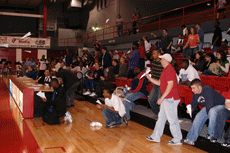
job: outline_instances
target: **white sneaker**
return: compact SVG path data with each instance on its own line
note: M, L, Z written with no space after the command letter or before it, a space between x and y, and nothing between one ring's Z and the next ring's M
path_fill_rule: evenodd
M96 96L96 93L94 92L89 95L89 96L93 97Z
M69 111L68 110L65 114L66 116L64 118L65 122L67 119L71 124L72 122L72 117Z
M84 93L82 94L84 95L90 95L91 93L92 92L88 91Z

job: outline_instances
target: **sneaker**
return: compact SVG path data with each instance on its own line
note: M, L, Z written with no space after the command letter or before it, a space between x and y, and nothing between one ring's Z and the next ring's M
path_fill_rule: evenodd
M150 137L146 137L147 140L154 142L160 142L155 140Z
M96 93L94 92L89 95L89 96L93 97L96 96Z
M207 133L206 138L209 140L211 140L212 136L208 134Z
M72 117L69 111L68 111L64 114L66 115L64 119L65 121L68 120L71 124L72 122Z
M196 144L192 141L187 140L189 139L183 139L182 142L183 144L194 145Z
M115 128L117 125L114 123L112 123L108 125L107 128Z
M84 95L90 95L91 93L92 92L88 91L84 93L82 94Z
M228 147L230 147L230 143L226 141L223 143L221 143L221 146Z
M124 115L123 120L126 125L128 125L128 120L126 116L125 117Z
M172 141L168 141L168 144L171 145L181 145L183 143L179 142L175 142L171 140Z
M217 142L217 139L214 137L213 136L210 140L210 142L215 143Z

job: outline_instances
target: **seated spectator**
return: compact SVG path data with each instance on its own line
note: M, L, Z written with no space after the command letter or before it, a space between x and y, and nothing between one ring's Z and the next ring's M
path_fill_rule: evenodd
M205 62L206 60L205 64L205 68L203 69L208 70L209 70L209 68L211 64L216 62L215 56L213 54L207 53L205 56Z
M187 59L183 59L185 60L182 60L181 65L181 69L179 73L179 84L182 85L190 86L190 82L195 79L200 79L199 75L196 69L191 65L190 65L188 60Z
M214 132L214 137L212 137L211 142L221 142L223 135L227 119L228 120L230 120L230 89L229 92L227 94L225 102L225 108L219 111L217 115L216 122L216 124ZM230 131L228 134L228 138L225 142L224 141L221 145L225 147L230 147Z
M151 78L156 79L154 80L159 80L160 78L161 73L163 69L163 68L160 61L161 59L158 57L161 55L160 51L161 53L160 49L156 49L158 50L153 50L152 55L153 59L152 61L151 74ZM160 106L157 104L157 100L161 97L160 86L154 84L154 85L149 95L148 101L152 110L155 115L154 117L158 117L156 116L158 115Z
M145 67L145 62L144 58L145 52L144 40L142 39L140 39L139 42L139 49L138 49L140 53L139 66L140 67L141 67L143 71Z
M45 109L44 110L44 114L42 117L43 122L47 123L51 125L61 124L60 123L60 117L64 116L67 110L66 103L66 95L64 87L62 87L59 83L58 78L57 80L56 78L51 80L51 86L54 90L51 99L45 99L41 98L47 105Z
M224 73L228 73L229 71L229 60L228 62L227 57L225 51L221 50L217 52L217 64L220 68L220 74Z
M177 68L178 64L177 66L177 61L174 57L171 62L172 67L173 67L176 72L177 78L179 74L179 70ZM179 80L178 81L179 83Z
M43 76L40 77L35 81L41 84L50 85L51 79L52 79L51 74L49 69L46 69Z
M33 79L34 80L36 80L37 76L37 74L34 69L33 66L30 65L28 68L28 70L26 72L26 76Z
M147 66L152 64L151 63L149 59L149 55L147 54L146 53L144 57L145 63L145 69L149 68L149 69L151 68Z
M143 73L142 74L141 69L140 67L136 67L134 70L134 74L137 76L132 80L131 88L130 90L127 88L124 89L124 95L125 99L124 103L126 111L126 116L129 121L130 117L130 109L135 107L135 105L134 101L142 97L147 97L148 93L147 89L146 91L146 86L148 85L148 81L144 76L141 80L140 77L141 77Z
M76 71L77 73L78 80L79 79L83 79L84 78L87 71L87 69L88 68L84 67L83 62L79 62L79 66L77 66L71 69L72 72Z
M112 58L114 60L115 59L119 61L120 56L118 55L118 51L116 50L115 49L114 54Z
M193 27L189 30L191 30L191 34L189 34L187 43L186 44L183 48L184 49L186 49L189 45L190 49L190 54L188 55L192 55L196 54L196 52L198 49L198 44L200 43L200 39L198 34L197 33L197 29L194 27Z
M18 74L21 76L25 76L26 74L27 68L28 70L28 65L26 64L26 60L24 58L22 61L22 68L20 73Z
M98 97L101 97L102 95L102 88L107 88L111 89L112 87L112 86L111 82L115 82L115 76L112 68L110 66L108 69L107 67L107 72L108 74L106 78L102 76L101 76L99 81L98 82L97 86L96 87L96 93Z
M182 34L179 34L178 38L179 36L179 38L176 45L174 49L173 48L173 47L171 48L177 52L182 52L183 48L183 42L184 40Z
M94 59L92 55L88 52L88 48L84 47L83 48L83 58L86 65L94 65L92 64L94 61Z
M115 75L118 75L119 73L119 61L116 59L115 58L112 62L113 67L113 71Z
M118 75L115 75L121 78L122 77L127 77L128 75L127 64L125 62L125 58L123 57L121 57L120 60L119 72Z
M204 75L208 76L211 75L218 76L219 74L220 69L216 62L216 60L213 54L208 54L210 53L206 54L205 58L206 62L205 65L205 69L203 73L201 74Z
M125 115L125 107L123 103L119 97L113 94L112 93L111 89L107 89L107 88L103 90L103 95L105 99L105 104L98 104L96 107L100 109L103 109L103 111L102 113L104 117L106 126L108 128L113 128L123 123L127 123L125 124L128 125L128 123L127 119Z
M228 46L228 41L226 39L222 39L221 44L220 48L219 46L218 49L215 51L218 52L220 50L224 50L227 54L228 50L229 47Z
M192 98L191 105L191 111L194 112L199 104L199 105L204 106L196 116L193 122L192 128L190 130L187 135L186 139L185 139L181 141L185 144L191 145L194 145L194 143L197 139L207 119L209 119L209 121L207 139L211 139L214 135L214 131L216 124L216 120L218 112L224 109L225 98L219 93L208 86L202 86L202 82L198 79L194 79L191 83L191 87L192 91L194 94ZM187 113L189 113L188 110Z
M150 52L151 44L148 38L146 37L148 36L143 36L144 43L145 49L145 55L146 53L149 57L150 56Z
M59 59L55 59L54 62L55 60L55 69L57 73L60 67L61 67L61 63L60 63Z
M204 71L205 67L205 61L203 56L203 52L201 51L197 51L195 55L195 59L196 57L195 62L191 62L190 64L194 66L194 67L198 72L200 74Z
M109 55L110 53L111 59L113 59L113 52L112 51L108 51Z
M85 95L96 96L95 89L101 76L104 76L102 69L100 69L100 67L98 63L95 63L95 70L88 75L86 75L85 84L85 85L87 92L86 92L82 95Z

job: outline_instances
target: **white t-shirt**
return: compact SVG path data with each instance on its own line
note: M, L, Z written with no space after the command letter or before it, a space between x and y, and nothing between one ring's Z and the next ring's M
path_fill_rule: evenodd
M46 66L48 62L49 61L40 61L40 70L46 70Z
M116 19L117 25L120 25L124 22L122 18L118 19L120 18Z
M58 72L58 71L61 66L60 62L58 62L55 66L56 72Z
M85 75L87 71L87 68L85 67L82 68L82 70L80 69L80 66L77 66L74 68L71 69L71 70L73 72L73 71L78 71L78 72L81 72L81 73L77 73L77 76L80 79L82 78L82 74L83 74L83 77L85 77ZM81 73L83 73L81 74Z
M112 59L117 59L118 61L120 57L117 53L115 56L114 54Z
M118 113L122 118L126 113L125 107L123 103L119 97L113 94L112 95L111 99L107 98L105 98L105 104L110 107L114 108L114 110L118 111Z
M149 43L146 41L144 41L145 45L145 49L146 53L149 53L151 47L151 43Z
M185 70L186 69L181 69L179 73L179 78L183 80L181 81L185 81L189 80L191 83L192 80L198 78L196 79L200 79L199 75L196 69L191 65L189 65L189 67Z

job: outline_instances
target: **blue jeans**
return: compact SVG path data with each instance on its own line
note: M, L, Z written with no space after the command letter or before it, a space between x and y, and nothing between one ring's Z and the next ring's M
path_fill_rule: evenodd
M135 107L136 106L134 102L136 100L142 97L146 97L147 96L143 93L138 91L138 92L134 93L130 92L132 93L129 93L126 88L124 90L124 96L125 98L124 103L126 111L126 115L127 119L128 119L132 118L130 116L130 109Z
M224 108L224 109L218 112L216 121L216 125L215 129L214 136L216 139L221 140L223 136L224 130L225 124L226 126L226 121L230 119L230 111L228 109ZM226 141L230 142L230 131L228 135L228 140Z
M154 139L155 141L160 142L162 134L163 134L164 129L166 121L168 120L170 128L171 133L173 137L172 141L176 142L176 143L181 141L182 137L181 131L177 114L177 108L180 101L181 100L175 100L172 98L168 99L164 99L160 106L160 111L158 117L158 119L155 126L153 133L150 137Z
M104 68L104 75L107 76L108 74L106 70L108 69L106 68Z
M110 110L106 108L104 108L102 112L102 113L104 117L106 126L108 126L109 124L116 123L114 124L119 125L123 123L123 118L120 117L118 113L115 113Z
M211 71L206 69L207 70L203 70L205 71L201 74L208 76L211 75L215 76L219 76L217 75Z
M190 129L189 133L188 133L186 138L190 141L196 141L200 133L203 128L204 125L207 120L208 119L209 119L208 132L208 133L210 136L214 136L214 131L216 124L217 113L225 107L224 105L219 105L215 106L210 109L208 115L205 106L196 116L193 122L192 128Z
M198 49L198 47L193 47L195 48L190 48L190 54L188 55L192 55L196 54L196 52Z
M200 52L203 48L203 44L205 43L201 42L198 44L198 49Z
M148 101L153 112L157 115L158 115L160 106L157 104L157 100L161 97L160 86L154 85L149 95Z
M123 36L123 25L118 25L117 28L118 33L118 37ZM120 34L121 32L121 36Z
M217 52L216 51L218 48L218 46L213 46L213 52Z
M183 52L183 58L187 58L190 54L190 47L188 47L184 49Z
M98 82L96 80L92 79L85 79L85 86L87 91L88 89L92 91L93 90L94 90Z

